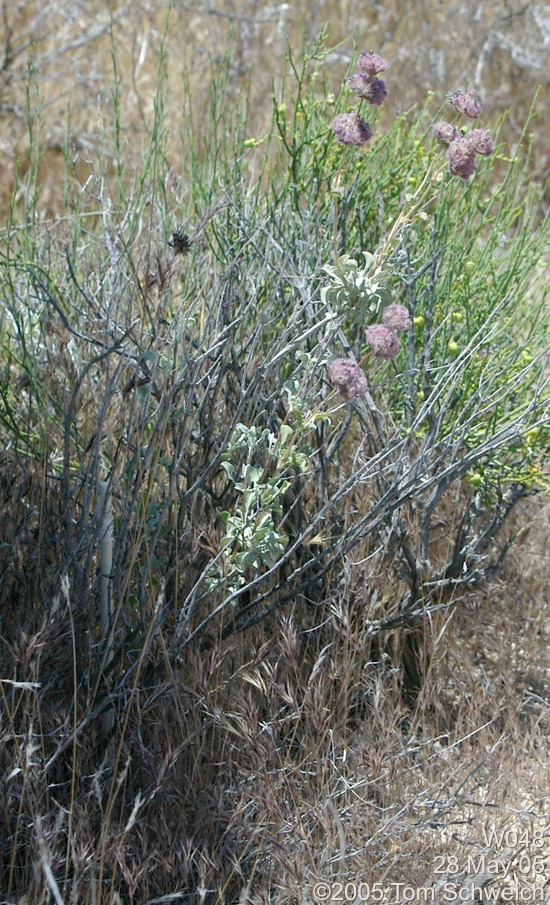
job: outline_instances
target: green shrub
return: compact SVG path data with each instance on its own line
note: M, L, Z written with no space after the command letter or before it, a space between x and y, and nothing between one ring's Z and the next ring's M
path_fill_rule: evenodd
M527 133L512 157L505 156L506 119L499 126L495 158L482 162L471 182L447 174L447 164L430 131L437 114L431 106L398 114L388 132L377 128L367 150L339 146L329 125L350 98L330 98L323 76L327 50L320 41L298 66L292 59L268 135L248 135L246 102L230 116L224 104L227 61L219 69L210 106L199 123L183 112L181 172L176 172L167 155L163 60L149 145L136 171L126 166L115 77L112 124L103 126L115 160L92 159L86 184L76 184L69 164L65 186L66 215L54 224L40 224L37 168L31 168L24 189L23 218L15 198L0 259L0 412L5 540L0 550L5 632L10 640L48 630L48 660L17 662L21 682L38 683L48 669L75 698L84 696L86 716L74 715L68 743L51 711L40 754L45 773L79 744L106 711L117 716L101 724L117 739L117 770L132 709L132 694L143 677L185 662L291 604L300 611L306 631L315 629L345 601L360 614L363 637L383 639L387 629L421 622L432 611L456 606L495 573L513 540L509 517L522 496L548 489L548 337L545 282L548 221L540 215L538 187L530 184ZM99 490L114 510L109 629L98 614L107 576L98 575L99 550L107 531ZM71 605L74 675L66 673L66 633L56 631L61 594ZM399 332L382 323L392 304L414 324ZM29 865L13 856L10 888L24 889ZM102 835L101 872L117 874L106 853L119 850ZM110 827L119 787L114 779L104 817ZM22 708L17 733L27 732L37 711ZM172 889L154 868L155 894ZM58 854L68 883L70 854ZM65 805L69 812L77 796L73 785ZM13 839L26 822L15 815Z

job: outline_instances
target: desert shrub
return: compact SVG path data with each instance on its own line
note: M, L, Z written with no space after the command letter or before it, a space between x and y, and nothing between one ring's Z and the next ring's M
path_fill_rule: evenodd
M370 655L387 657L409 691L418 690L429 647L414 640L435 612L460 607L496 572L513 540L509 517L522 497L547 489L548 414L545 249L548 233L529 174L528 135L512 156L505 156L506 119L495 136L498 173L487 159L471 180L452 175L430 129L437 116L432 104L400 114L386 133L377 132L366 150L339 145L330 126L336 115L355 116L356 100L329 97L322 81L326 48L319 41L299 65L292 60L266 136L248 136L246 101L230 114L225 105L223 65L202 122L183 117L181 173L166 163L163 60L150 134L140 172L126 172L116 83L104 141L111 141L113 160L89 158L90 176L78 185L67 147L66 218L42 225L39 216L38 144L22 189L23 219L14 202L2 253L0 416L4 534L1 552L5 734L6 895L33 889L36 902L70 889L70 901L116 901L117 888L146 897L185 888L183 895L238 896L231 885L251 876L243 850L260 871L272 869L274 854L259 854L238 818L256 797L245 785L260 768L300 762L299 739L307 736L313 773L333 743L365 719L378 682L364 666ZM255 829L266 851L270 828L256 811ZM234 738L248 752L235 777ZM327 794L327 772L317 769L319 795ZM40 133L30 91L28 122ZM271 734L255 737L250 727L263 721ZM386 744L397 745L398 710ZM390 317L404 318L398 337ZM152 824L156 841L144 844Z

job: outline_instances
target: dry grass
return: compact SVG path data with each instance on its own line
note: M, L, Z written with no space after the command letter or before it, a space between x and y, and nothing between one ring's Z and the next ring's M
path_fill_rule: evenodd
M192 646L174 663L165 656L167 628L152 632L136 648L134 666L115 688L115 722L108 740L102 734L93 622L73 598L67 581L38 622L11 620L2 657L1 812L4 825L4 895L9 902L48 903L57 878L59 902L311 902L316 881L333 882L336 902L341 883L378 883L386 902L412 896L450 895L451 883L465 884L480 869L476 884L511 889L514 876L525 889L541 890L548 870L550 817L547 783L550 673L546 584L548 532L546 512L532 505L516 516L523 527L522 545L508 561L499 582L467 605L437 613L424 623L426 660L421 689L411 698L403 658L407 637L401 630L369 641L362 629L360 586L327 609L298 603L245 634ZM500 853L510 876L500 876L491 860ZM515 837L533 840L523 860Z
M21 180L29 145L29 127L25 115L28 74L27 56L31 47L43 102L43 153L40 172L42 190L39 208L43 217L60 214L59 180L63 169L63 150L67 145L83 183L90 172L89 160L99 153L107 165L112 158L111 138L104 130L112 102L113 46L117 57L116 73L121 95L121 135L128 173L148 145L161 47L165 46L169 67L168 111L175 128L170 150L176 173L178 157L183 153L179 137L182 106L191 103L199 123L203 115L213 71L225 53L230 52L231 63L226 102L228 108L237 103L247 82L251 78L250 135L261 134L270 116L273 81L279 86L288 41L293 48L316 37L326 24L329 44L344 43L327 61L330 80L337 91L353 53L353 40L361 47L376 48L392 61L392 94L385 110L388 122L397 111L424 100L430 90L439 98L457 87L476 84L493 119L509 107L512 111L506 143L512 154L538 86L542 88L532 132L542 138L535 145L534 179L548 171L548 151L542 139L548 119L548 71L545 65L549 30L546 6L515 1L478 2L471 0L408 3L400 0L371 5L349 0L267 5L252 1L201 3L130 2L126 0L92 10L81 3L74 4L72 16L58 0L35 0L4 5L0 27L0 48L5 48L0 70L2 137L0 144L0 202L3 209L7 206L15 179ZM68 135L65 125L69 106L72 128ZM170 25L163 43L167 16ZM112 15L113 45L109 36Z
M2 692L4 705L2 813L6 822L5 859L11 901L48 902L46 864L57 877L70 851L72 868L62 893L65 902L132 902L183 901L310 902L315 881L381 883L387 902L403 898L395 883L419 890L460 879L484 854L512 864L523 846L506 851L515 831L535 841L517 874L521 883L539 888L548 866L550 812L547 786L550 670L544 560L547 537L534 523L524 547L509 564L501 582L473 606L435 619L429 630L430 667L420 694L409 704L403 696L403 670L387 651L377 653L340 609L322 618L297 606L274 617L268 629L191 650L176 666L168 663L154 676L148 670L149 651L141 649L135 675L108 745L102 738L84 663L75 661L75 609L68 586L33 635L21 629L17 647L4 652ZM501 850L491 836L492 830L506 832ZM492 885L510 885L490 867ZM90 636L87 656L94 659Z

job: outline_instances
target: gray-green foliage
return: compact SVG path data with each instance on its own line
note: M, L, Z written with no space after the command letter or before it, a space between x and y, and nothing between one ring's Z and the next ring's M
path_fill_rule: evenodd
M488 546L523 493L546 485L548 437L547 327L543 253L548 233L522 145L513 159L484 162L469 185L446 176L429 181L443 162L430 136L431 108L403 113L360 154L338 146L328 128L334 109L323 74L327 50L319 43L288 69L285 103L274 103L271 128L263 136L249 136L246 100L238 110L226 106L226 65L213 82L211 106L199 122L183 111L181 173L175 173L165 153L166 108L161 64L151 143L131 180L125 165L117 102L114 106L115 190L111 193L103 161L98 158L86 186L66 189L66 202L77 210L53 227L25 231L13 208L2 259L0 423L5 446L36 462L65 489L70 527L58 571L78 561L83 593L92 594L93 547L97 540L97 482L107 477L115 498L118 620L127 608L143 612L168 575L179 622L173 650L203 630L214 616L246 599L235 625L244 625L307 588L312 575L331 574L335 583L352 550L371 539L384 570L386 552L409 587L406 615L424 613L443 584L483 577ZM405 303L416 321L396 361L380 365L367 357L363 331L389 301ZM344 407L326 384L326 365L331 356L351 355L365 361L371 395ZM462 523L445 563L430 566L433 527L450 492L461 495ZM190 256L178 259L166 246L170 231L183 219L192 239ZM373 626L404 607L398 597Z

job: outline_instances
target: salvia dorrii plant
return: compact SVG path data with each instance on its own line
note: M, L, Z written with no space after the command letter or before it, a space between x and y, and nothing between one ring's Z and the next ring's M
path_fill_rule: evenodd
M360 116L361 106L365 103L376 106L382 105L388 95L388 88L378 75L389 68L390 63L374 51L359 53L358 70L347 79L348 85L361 101L356 111L337 115L330 125L337 138L343 145L365 147L375 133L370 125ZM432 132L442 145L447 146L447 158L450 174L467 181L475 172L477 156L490 157L495 150L491 130L476 128L468 131L460 130L456 124L441 120L433 124ZM365 330L366 343L374 356L385 360L396 358L400 349L398 332L410 330L413 325L410 313L403 305L391 303L386 299L382 323L367 326ZM327 266L326 270L336 283L344 290L337 295L355 304L357 294L349 291L348 281L351 277L356 286L372 284L367 275L375 274L383 284L383 263L392 249L392 242L386 241L379 256L366 255L366 268L358 271L355 261L348 256L341 258L338 267ZM350 359L336 359L329 363L328 377L346 401L368 391L368 383L358 364ZM449 94L448 101L455 113L476 121L482 114L482 105L475 88L467 91L457 90ZM413 198L410 207L401 212L392 228L393 239L397 239L403 227L426 199L425 191L420 191L420 197ZM369 311L372 315L384 304L383 289L377 285L376 292L371 294ZM428 191L441 178L442 170L438 167L427 182ZM338 277L347 265L348 277ZM330 295L325 289L325 299ZM425 189L426 181L421 188Z
M541 390L510 420L514 382L529 384L536 374L529 351L509 350L502 338L508 316L506 295L481 315L455 310L445 315L435 296L441 260L449 252L444 248L424 251L428 258L417 273L411 269L410 249L431 222L437 225L455 203L467 203L478 158L492 156L495 142L489 129L459 127L458 116L479 122L483 108L474 89L453 92L447 97L457 122L436 122L429 131L448 149L444 160L433 153L413 192L405 192L396 214L385 226L375 250L338 254L321 269L330 281L320 288L320 300L307 334L318 336L318 346L295 354L301 370L283 384L286 415L278 430L263 430L238 423L223 455L223 467L242 498L234 510L221 513L225 528L220 555L203 573L209 591L225 589L230 593L214 614L252 594L253 600L242 606L234 625L246 626L293 596L292 584L269 582L278 569L293 566L298 587L311 565L295 565L295 557L313 537L347 491L340 490L309 518L299 536L290 540L284 501L293 486L292 471L303 484L318 469L312 441L313 433L332 429L335 414L320 396L308 398L306 387L310 375L322 369L345 404L360 415L372 439L368 459L348 487L364 482L376 486L381 470L386 476L377 489L375 509L314 557L317 576L362 538L395 528L394 505L401 513L410 504L423 514L414 541L403 527L398 531L402 574L407 574L408 602L401 605L397 624L427 612L444 588L473 584L489 574L482 556L518 500L544 478L529 445L520 440L522 466L513 465L514 453L506 467L495 455L510 437L538 431L547 405ZM388 86L379 76L389 68L389 62L373 51L359 54L358 69L346 82L358 102L356 110L335 115L329 125L343 152L330 184L336 207L342 191L343 172L349 155L361 155L367 169L375 130L364 117L364 108L377 108L388 98ZM430 564L435 514L447 488L465 479L477 492L464 509L465 526L445 565L435 570ZM371 364L388 362L404 389L403 427L392 427L391 399L373 399ZM319 453L323 457L334 457L346 433L347 421ZM408 363L400 378L397 363L406 351ZM420 307L417 295L429 295L432 300L426 309ZM486 429L488 411L493 411L491 440ZM236 468L235 455L246 451L245 462ZM461 305L468 306L466 293L474 290L460 289ZM431 272L430 284L421 289L421 278ZM473 277L474 261L467 261L465 272ZM195 631L202 631L213 615L208 614ZM486 353L488 349L501 348L496 360ZM456 296L465 279L462 273L453 292ZM400 474L405 460L410 463L407 475ZM448 208L437 213L441 197ZM493 384L507 383L497 394ZM390 625L392 618L371 625ZM495 462L500 477L493 481Z
M454 91L448 98L456 118L433 126L434 136L446 146L444 157L422 121L412 129L401 114L384 136L374 128L377 111L390 95L384 78L390 64L375 52L363 52L347 82L354 110L337 113L315 85L307 95L307 64L327 58L317 49L298 73L298 103L276 103L273 133L282 153L268 192L268 166L248 191L242 160L260 150L261 141L245 138L244 120L212 157L213 173L202 179L202 161L194 159L189 185L206 230L184 226L173 231L166 250L148 256L146 277L129 252L149 201L144 193L119 220L128 235L121 246L112 237L110 200L99 195L109 257L83 277L69 257L68 285L27 261L15 294L26 292L32 299L10 301L25 349L9 351L12 362L21 361L39 404L57 406L66 486L79 485L75 462L84 462L89 448L118 483L121 529L115 542L117 595L132 594L122 580L139 518L147 520L147 555L136 572L143 596L149 569L156 581L168 561L174 575L190 576L191 585L167 591L179 616L174 648L189 644L220 614L238 612L235 628L296 597L296 589L347 557L352 548L383 531L398 537L387 521L422 496L425 516L416 553L407 548L396 557L407 575L411 598L400 619L424 612L446 581L470 576L493 529L480 534L477 545L460 539L448 565L430 575L431 521L446 488L464 479L475 490L478 522L494 505L507 512L506 488L540 486L544 401L535 356L520 344L508 346L513 293L531 277L539 241L517 226L518 209L507 183L498 198L487 188L493 137L480 123L481 104L475 91ZM99 363L116 361L124 378L120 418L136 404L135 423L103 431L90 427L91 440L71 431L88 379L82 342L98 349ZM63 320L81 377L68 401L43 397L29 343L43 344L41 310ZM217 510L213 535L188 570L173 560L189 555L183 540L173 542L166 520L178 515L177 538L196 537L196 525L186 522L200 495ZM38 455L46 443L39 405L31 410L26 433L16 421L17 447ZM95 545L82 543L72 525L90 525L91 499L79 514L76 490L70 525L71 561ZM372 494L373 508L351 525L344 503L359 488ZM98 293L96 319L104 315L112 347L84 322L92 293ZM350 431L360 424L361 434L356 471L340 481L350 449ZM2 397L4 426L13 432L12 380ZM129 298L128 309L141 311L142 337L122 311ZM150 499L136 515L146 476L151 475ZM117 370L102 410L110 418L110 399L118 393ZM48 353L57 373L63 365L61 345ZM221 116L222 91L213 93L215 118ZM216 199L213 188L221 181L232 189ZM166 423L175 447L167 454ZM94 488L90 463L85 488ZM365 241L350 219L363 224ZM475 125L468 132L458 117Z
M209 589L226 585L230 602L253 589L253 600L244 606L235 624L245 626L279 604L266 601L291 599L277 583L262 591L262 575L250 578L249 569L263 569L268 579L280 565L293 562L293 555L314 535L345 492L340 491L314 514L300 536L291 541L284 529L287 521L283 500L293 482L287 471L282 477L248 463L235 473L233 457L246 434L249 461L264 447L283 472L291 463L302 481L317 470L307 432L330 429L336 415L318 399L308 401L303 388L308 375L325 366L328 380L341 399L360 415L363 398L367 405L362 416L370 436L370 453L350 487L362 482L376 486L374 508L314 558L318 576L364 537L389 531L408 587L398 615L370 623L372 629L404 623L440 605L444 590L456 601L457 590L487 578L503 561L498 555L491 566L485 552L520 498L537 486L545 486L545 478L527 437L538 436L548 405L540 386L530 400L526 389L536 374L529 351L508 347L504 338L509 315L506 294L481 316L468 314L468 290L461 275L453 292L466 310L454 310L445 315L434 294L446 248L435 248L417 273L410 270L410 256L419 236L433 221L434 235L455 203L467 205L477 160L494 154L494 139L489 129L460 127L459 116L479 122L483 107L475 90L453 92L447 97L457 122L436 121L430 132L448 149L444 160L433 153L413 193L405 192L396 217L386 225L375 250L340 254L322 268L330 281L320 289L318 349L299 355L305 372L284 384L286 417L279 431L259 435L239 424L239 444L229 444L224 467L243 495L243 507L222 515L230 529L222 540L222 571L208 573ZM345 155L363 154L366 167L375 132L362 110L379 107L389 95L381 76L390 66L377 52L360 53L357 70L346 82L358 102L355 110L333 116L330 126ZM462 526L444 564L432 566L433 525L447 489L463 481L477 492L464 505ZM373 399L370 362L389 362L404 391L402 428L392 428L391 399ZM400 520L411 504L420 517L415 538ZM523 386L525 407L511 416L515 384ZM326 456L334 455L345 434L345 421L338 439L327 441ZM342 189L339 167L333 177L335 205ZM293 573L299 587L308 567L298 564ZM424 311L418 303L417 295L429 293L432 300ZM431 272L431 285L420 290L422 273ZM508 464L504 465L496 450L506 447ZM363 342L357 348L358 324L363 323ZM352 324L354 339L346 335L346 324ZM399 376L398 361L409 360ZM501 350L493 361L487 349ZM467 261L466 273L472 275L473 261ZM487 428L487 412L491 411L491 433Z

